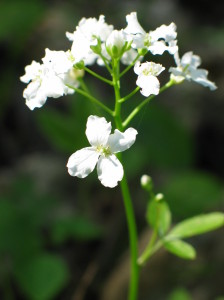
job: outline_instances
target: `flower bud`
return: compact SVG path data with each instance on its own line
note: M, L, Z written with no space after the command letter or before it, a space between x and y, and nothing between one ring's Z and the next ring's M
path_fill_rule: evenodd
M122 31L114 30L109 36L106 41L106 49L109 55L113 58L117 58L121 57L125 50L127 42L125 41L124 36Z
M140 181L142 188L149 192L151 192L153 188L153 185L151 177L147 175L143 175L140 180Z
M100 53L101 55L102 50L101 43L100 39L96 37L96 44L95 45L91 45L90 47L91 49L94 53L99 55Z
M155 195L155 201L159 202L164 199L164 195L161 193L159 193Z
M142 48L138 49L138 51L139 55L144 56L147 54L148 50L147 48Z
M84 65L85 67L84 62L82 59L81 61L80 61L77 63L73 65L75 69L81 70L84 69Z

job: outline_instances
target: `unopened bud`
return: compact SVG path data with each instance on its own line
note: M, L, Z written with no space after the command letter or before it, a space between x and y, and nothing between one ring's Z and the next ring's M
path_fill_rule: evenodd
M151 177L147 175L143 175L140 180L140 181L142 188L149 192L151 192L153 187L153 185Z
M73 68L80 70L84 69L85 65L84 66L84 61L82 60L72 66L75 67Z
M127 43L124 38L123 32L122 31L114 30L109 36L106 41L106 49L109 55L113 58L117 58L121 57L125 49Z
M146 48L140 48L142 49L138 49L138 51L139 55L144 56L145 56L148 51L148 49Z
M164 195L161 193L157 193L159 194L155 195L155 201L159 202L160 201L164 199Z

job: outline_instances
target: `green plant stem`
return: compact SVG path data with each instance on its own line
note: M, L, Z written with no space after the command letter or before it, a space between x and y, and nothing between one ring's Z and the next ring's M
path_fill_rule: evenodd
M86 67L84 67L84 70L93 76L106 83L110 85L113 85L113 82L112 81L105 78L96 73L90 69Z
M138 54L130 65L120 73L119 78L120 78L130 70L140 57L142 55Z
M138 253L138 249L137 247L138 243L136 223L135 218L134 211L130 194L127 181L125 173L122 180L120 183L121 190L123 198L126 216L128 228L129 236L130 249L131 259L131 271L129 289L128 300L137 300L138 289L139 273L139 267L137 263ZM113 79L115 95L115 102L114 117L116 126L119 130L123 129L122 125L121 114L121 103L119 102L120 98L119 64L119 60L114 59L113 64ZM122 156L119 152L117 156L118 156L122 163Z
M119 103L123 103L124 102L130 98L134 95L139 91L140 87L136 87L131 93L124 97L119 100Z
M141 109L153 99L154 99L156 95L151 95L147 98L136 107L129 115L122 124L124 129L126 127L134 117L139 113ZM164 91L170 87L175 84L173 80L171 80L165 84L160 90L160 93Z
M75 87L68 85L66 85L70 88L74 90L78 93L82 95L88 99L92 102L96 104L102 108L104 110L112 116L114 116L114 112L109 108L97 99L85 91Z
M78 79L80 83L80 85L84 91L90 94L89 90L83 79L84 78L80 78Z
M120 98L120 87L119 72L119 68L120 68L119 64L119 60L115 59L113 61L113 71L112 78L113 76L113 81L115 96L115 102L114 113L114 117L116 125L119 130L123 130L122 122L121 117L121 103L119 102Z
M131 260L131 274L128 299L131 300L137 300L138 289L139 273L139 267L137 263L138 253L137 245L138 241L137 236L137 232L135 219L133 207L127 182L125 175L120 183L120 185L124 202L125 209L128 227L129 233L130 248ZM121 155L119 158L121 159Z
M110 74L112 75L113 71L112 73L112 70L108 64L107 59L101 54L99 54L100 57L103 61L105 65L105 66Z
M161 240L157 241L157 243L155 244L151 242L151 239L148 245L142 254L138 259L138 261L137 261L139 266L143 266L149 258L161 248L163 244Z

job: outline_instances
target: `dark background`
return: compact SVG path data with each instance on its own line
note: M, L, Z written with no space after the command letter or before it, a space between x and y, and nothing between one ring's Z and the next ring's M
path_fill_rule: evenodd
M100 185L95 171L84 180L71 177L67 174L66 165L68 157L79 148L88 146L84 132L87 118L91 114L102 115L102 111L78 95L48 100L44 107L31 111L26 107L22 94L25 86L18 78L24 74L24 67L33 60L40 61L46 48L53 50L67 50L71 45L64 35L66 31L73 32L81 17L98 17L102 13L106 18L106 22L118 29L126 26L125 16L133 11L137 12L139 21L147 32L161 25L176 22L180 55L190 50L202 57L202 68L209 70L209 79L219 87L215 92L194 83L185 82L161 94L136 117L131 124L139 132L136 143L125 155L125 166L132 192L141 243L147 242L149 234L145 220L145 211L147 196L141 189L139 181L142 174L149 174L153 178L156 192L163 192L172 210L174 223L196 214L224 209L224 192L223 188L224 170L224 71L224 1L161 0L157 1L78 1L43 1L1 0L0 5L0 96L0 165L0 299L28 299L121 300L125 299L128 279L128 236L122 201L119 188L110 190ZM190 299L203 300L224 299L223 277L224 259L223 229L191 240L198 251L198 257L194 262L183 261L162 251L142 271L139 300L159 299L179 300ZM93 92L109 105L113 106L113 93L99 81L86 76L86 82ZM131 70L122 82L123 94L130 92L130 86L134 86L135 76ZM143 99L138 93L124 109L123 115ZM168 68L174 63L168 54L156 58ZM103 74L102 68L94 66L94 70ZM161 81L165 83L168 78L161 76Z

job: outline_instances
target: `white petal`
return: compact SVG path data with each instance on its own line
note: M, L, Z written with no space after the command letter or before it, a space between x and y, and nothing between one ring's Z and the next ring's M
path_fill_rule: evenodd
M137 18L137 14L136 12L132 12L132 13L126 16L127 26L124 30L124 32L128 41L132 41L132 42L131 46L135 49L144 47L144 40L146 33L142 27L139 23Z
M165 52L163 51L166 51L168 47L166 45L164 41L157 41L155 42L151 45L148 47L148 49L153 55L161 55Z
M162 38L163 39L167 42L171 42L169 41L176 39L177 34L176 31L176 25L173 23L171 23L171 24L167 26L168 25L162 25L155 30L150 32L151 38L152 36L153 40L158 40Z
M94 116L90 115L92 116L89 116L87 122L86 135L88 139L88 140L92 146L103 146L106 144L110 134L111 130L111 125L110 121L109 124L104 117L100 117Z
M39 81L35 80L30 83L24 91L23 94L23 96L26 100L26 105L32 110L37 107L42 107L45 102L46 102L47 98L46 94L43 89L42 89Z
M124 173L122 164L120 162L115 155L111 155L107 157L102 156L100 157L97 165L97 169L98 177L101 182L105 187L108 187L112 188L116 186L117 186L118 182L122 180L123 176Z
M31 80L35 79L38 75L40 75L41 70L42 72L42 67L39 62L38 64L36 61L32 61L31 65L26 66L25 69L25 73L24 75L20 77L20 80L25 83L27 83Z
M71 68L73 64L71 60L69 60L69 58L68 53L67 53L63 51L52 51L47 48L45 50L45 56L42 60L44 64L48 64L52 65L50 66L56 73L57 74L61 74L66 72Z
M181 59L181 65L184 67L188 65L190 65L192 67L197 68L201 63L201 59L198 55L194 55L192 51L185 53Z
M48 97L50 97L57 98L65 94L67 90L67 88L64 83L62 79L58 76L57 76L53 70L46 68L44 71L46 72L42 78L41 86L42 88L45 92Z
M119 130L115 129L115 132L109 136L108 143L108 145L112 153L115 153L124 151L130 148L134 143L136 139L136 135L139 133L133 128L129 128L124 132L120 132Z
M216 84L212 82L207 79L208 71L203 69L191 69L191 79L196 82L206 87L209 87L211 91L217 89Z
M90 174L93 170L95 167L98 160L99 155L100 154L96 152L94 148L90 147L86 147L73 153L70 157L67 164L68 172L71 176L76 176L80 178L84 178Z
M137 14L136 12L132 12L132 13L126 16L126 20L128 24L124 31L129 34L140 34L145 35L146 33L142 27L139 23L137 18Z
M142 88L140 91L143 96L147 97L152 94L157 95L159 94L160 85L159 81L155 76L149 75L150 76L139 75L137 80L136 83L138 86Z

